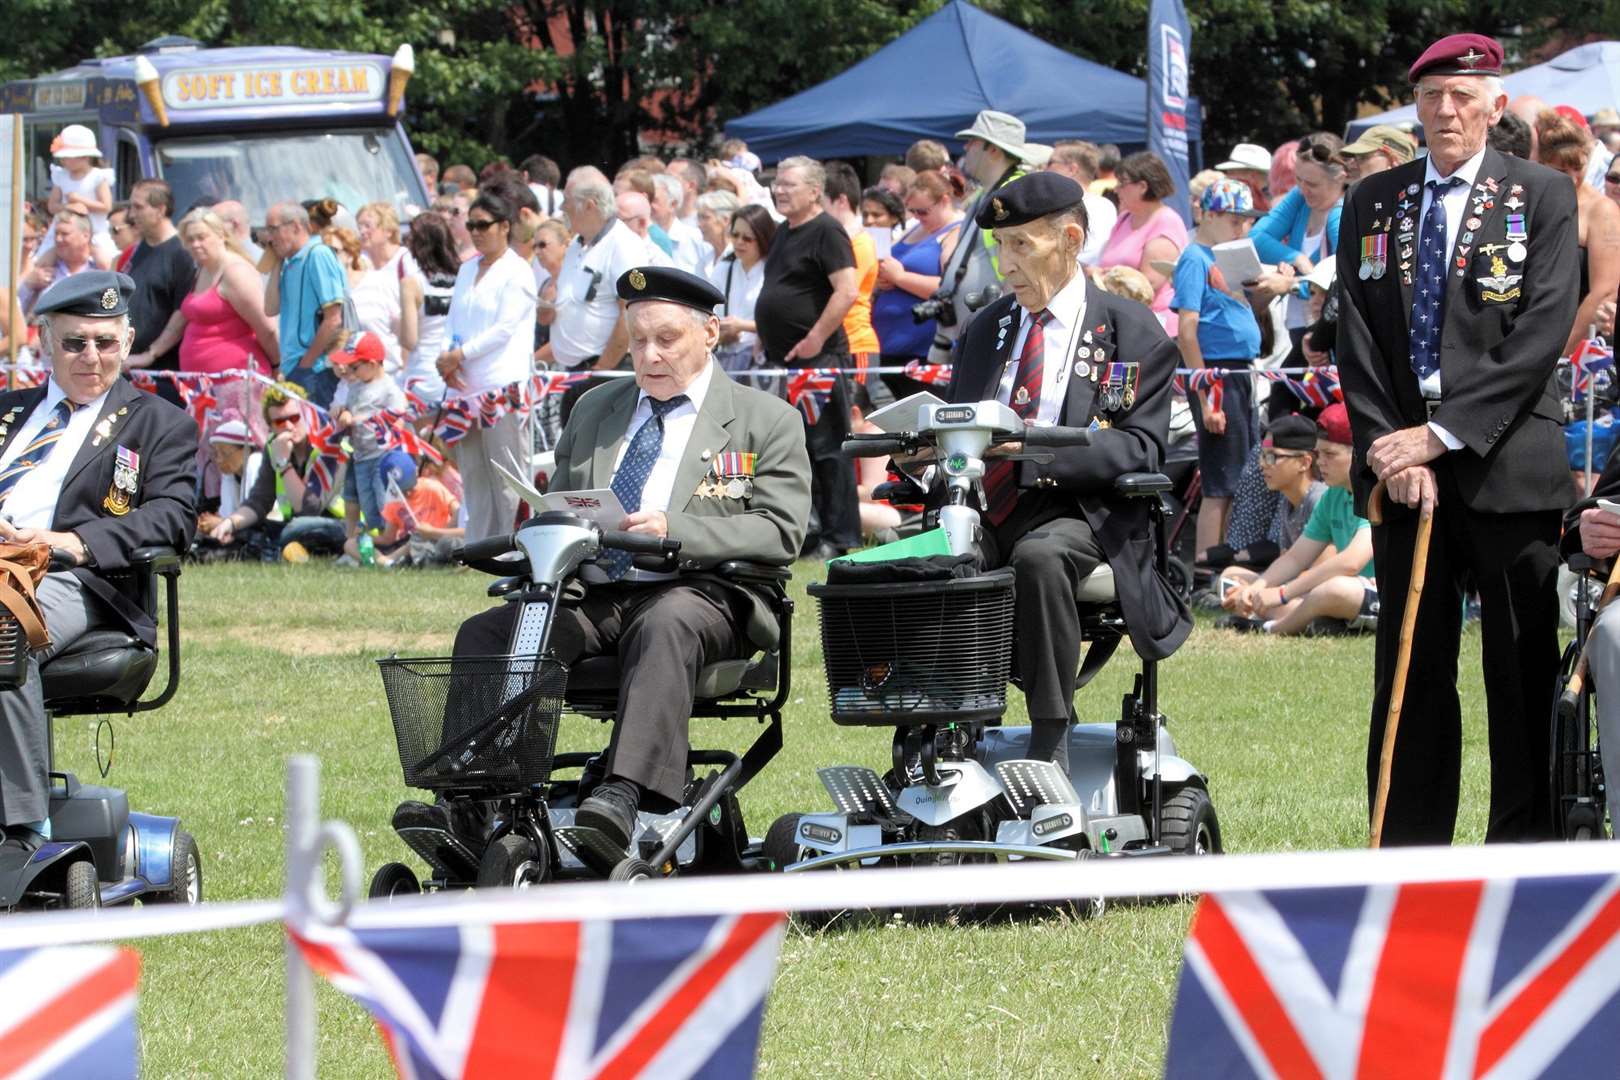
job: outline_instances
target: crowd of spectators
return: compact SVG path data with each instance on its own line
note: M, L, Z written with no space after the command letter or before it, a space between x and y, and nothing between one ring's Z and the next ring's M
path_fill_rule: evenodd
M895 533L905 515L869 497L881 474L856 472L838 449L872 411L927 386L914 377L945 361L961 326L1002 289L993 233L966 220L1005 182L1039 168L1067 175L1083 187L1089 229L1079 258L1099 287L1146 303L1179 346L1188 375L1176 425L1196 446L1202 498L1194 545L1199 605L1226 610L1226 626L1287 632L1364 627L1376 614L1376 586L1345 496L1332 417L1333 257L1345 190L1359 178L1412 160L1420 150L1411 131L1375 126L1351 142L1313 132L1273 149L1242 141L1191 180L1192 230L1170 203L1176 184L1160 157L1077 140L1032 143L1018 117L985 111L963 132L960 158L935 139L918 139L900 161L855 166L791 155L769 170L736 139L712 157L636 157L611 174L589 164L565 172L543 155L475 170L417 154L429 205L344 207L316 192L289 192L257 222L235 201L179 208L163 180L139 180L123 203L87 132L68 126L55 143L49 200L23 219L23 270L14 295L0 296L0 333L27 342L30 305L50 283L93 266L121 268L135 280L133 369L145 369L154 390L192 407L186 378L210 377L204 444L207 547L297 561L324 554L385 565L442 559L449 536L483 536L511 527L519 502L493 465L541 462L580 394L628 365L624 308L612 284L635 265L672 265L707 278L723 293L718 361L730 375L794 396L795 370L837 371L810 390L805 425L814 468L814 517L804 553L825 558ZM1611 334L1620 275L1620 118L1516 99L1492 136L1493 145L1565 172L1578 190L1584 295L1569 349L1596 329ZM536 371L564 376L533 407L484 416L448 445L430 420L408 454L375 418L527 385ZM1215 249L1248 240L1262 269L1246 282L1223 276ZM1276 366L1294 377L1260 379Z

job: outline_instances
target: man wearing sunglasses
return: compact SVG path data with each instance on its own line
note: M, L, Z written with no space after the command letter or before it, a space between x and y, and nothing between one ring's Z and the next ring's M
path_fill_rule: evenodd
M42 294L34 310L42 317L41 344L52 372L46 386L0 395L0 541L49 545L72 569L47 573L36 591L50 641L30 657L24 685L0 690L0 817L6 832L0 859L27 858L47 837L49 750L38 666L93 629L122 630L155 645L155 625L135 596L136 581L124 579L132 550L162 544L182 551L190 542L195 512L197 426L188 414L118 377L135 339L128 313L135 282L121 273L90 270L54 284Z

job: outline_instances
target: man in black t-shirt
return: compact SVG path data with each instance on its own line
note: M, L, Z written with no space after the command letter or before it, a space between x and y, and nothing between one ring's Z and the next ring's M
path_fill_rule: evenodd
M185 326L179 307L195 284L197 266L183 246L172 220L174 206L171 186L159 179L139 180L132 190L127 217L142 237L132 253L125 272L135 281L136 291L129 304L135 340L125 368L143 367L158 370L178 369L178 348ZM158 380L159 393L178 405L181 401L170 380Z
M793 368L843 369L848 364L848 342L841 323L858 293L853 249L845 229L822 209L825 175L821 163L806 157L789 157L779 164L772 191L776 206L786 219L773 238L766 260L763 283L755 308L755 319L768 362ZM858 501L853 467L839 452L848 430L848 397L840 374L815 424L807 424L807 443L812 462L812 518L805 552L826 559L858 547L861 541Z

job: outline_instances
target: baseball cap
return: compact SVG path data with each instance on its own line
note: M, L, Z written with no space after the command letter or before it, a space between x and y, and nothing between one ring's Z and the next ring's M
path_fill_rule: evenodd
M1281 417L1271 423L1265 430L1263 445L1279 449L1294 450L1315 450L1318 426L1300 414L1289 414Z
M1349 157L1366 155L1379 151L1390 153L1398 165L1411 161L1417 154L1417 141L1413 135L1393 125L1376 125L1367 129L1353 142L1342 148L1341 155Z
M1259 216L1255 209L1251 190L1247 184L1228 178L1222 178L1211 183L1202 194L1200 205L1203 212L1226 213L1248 217Z
M1344 445L1353 445L1353 440L1347 410L1343 402L1337 402L1330 405L1319 414L1317 422L1318 436L1331 442Z
M330 363L342 365L364 362L383 363L386 356L386 350L379 337L374 332L364 332L352 344L352 348L345 350L333 350L329 357Z
M1269 173L1272 162L1272 156L1269 150L1257 144L1239 143L1233 147L1227 160L1216 166L1218 171L1251 170Z

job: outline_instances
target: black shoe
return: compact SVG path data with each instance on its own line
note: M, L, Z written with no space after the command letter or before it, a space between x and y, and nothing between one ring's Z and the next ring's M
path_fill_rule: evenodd
M640 787L635 782L619 778L613 778L596 786L592 793L579 807L575 817L576 826L596 830L614 842L619 848L628 851L631 837L636 825L640 796Z
M1214 627L1239 632L1264 632L1264 621L1260 619L1244 617L1233 614L1228 614L1215 620Z
M457 828L449 809L443 804L429 804L414 800L401 803L393 815L392 826L403 841L441 877L458 880L473 880L476 876L483 846L482 838L462 835L463 830Z
M1206 587L1195 590L1191 595L1190 604L1194 610L1209 611L1213 612L1224 610L1220 599L1215 590Z

